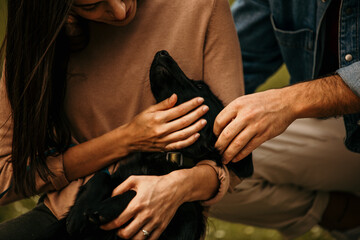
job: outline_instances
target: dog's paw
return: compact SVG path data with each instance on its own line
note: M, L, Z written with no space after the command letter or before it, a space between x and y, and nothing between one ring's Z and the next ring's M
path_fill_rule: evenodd
M88 210L85 215L89 221L97 225L101 225L109 222L118 217L124 210L127 206L129 202L133 199L136 194L136 192L131 190L122 194L105 200L100 204L93 208Z
M72 236L80 235L80 234L84 232L88 223L88 219L83 207L79 207L75 205L75 206L72 207L66 219L66 228L68 233Z
M112 192L113 188L111 183L111 179L110 175L104 172L98 172L84 185L80 187L78 194L76 198L75 203L69 212L66 221L66 227L69 234L77 236L83 233L88 227L93 227L88 215L88 214L93 212L93 208L99 205L102 201L110 196Z
M97 211L89 210L86 214L86 218L91 222L96 225L99 225L104 224L110 221L110 220L107 219L103 216L100 215L102 214Z

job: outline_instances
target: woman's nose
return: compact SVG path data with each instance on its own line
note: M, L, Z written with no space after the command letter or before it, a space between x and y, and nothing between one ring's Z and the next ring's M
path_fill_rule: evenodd
M121 0L109 0L109 14L117 20L121 20L125 19L126 15L126 7L125 3Z

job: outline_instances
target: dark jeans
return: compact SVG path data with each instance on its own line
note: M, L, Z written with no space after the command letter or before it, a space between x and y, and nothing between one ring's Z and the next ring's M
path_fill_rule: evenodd
M70 239L66 231L65 220L58 220L45 205L45 204L41 202L34 208L28 212L18 217L2 223L0 223L0 239L3 240L46 240L44 239L59 240Z

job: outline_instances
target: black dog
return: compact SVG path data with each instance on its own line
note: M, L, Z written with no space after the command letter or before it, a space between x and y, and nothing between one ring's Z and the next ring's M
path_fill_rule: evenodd
M163 175L177 169L194 166L199 161L205 159L214 160L221 167L221 156L214 146L216 138L212 131L215 116L224 108L222 102L214 95L203 81L196 81L188 79L177 64L166 51L160 51L155 56L150 71L150 77L151 89L155 98L159 102L169 97L175 92L178 97L177 105L201 95L205 100L204 104L209 105L209 110L204 117L208 123L200 132L200 138L192 145L179 151L179 153L151 153L143 152L133 154L127 158L114 174L110 175L104 171L96 173L85 185L81 187L74 205L70 210L66 222L68 232L76 239L119 239L114 231L102 231L97 227L114 219L121 213L136 194L134 191L129 191L121 195L110 198L113 189L131 175ZM190 240L199 238L205 233L206 221L203 215L203 209L199 202L192 202L181 205L170 223L159 239ZM250 176L253 171L251 155L236 164L227 165L241 178Z
M216 117L224 107L222 103L212 92L205 82L200 80L195 81L188 78L174 60L165 50L158 52L155 56L150 71L150 77L151 89L155 99L159 102L169 97L174 93L176 93L178 97L177 105L185 102L195 97L199 96L204 98L204 104L210 107L205 116L207 123L204 128L200 131L200 137L193 145L181 150L182 154L197 161L195 162L205 159L215 160L221 166L221 156L214 146L217 139L213 132L214 121ZM243 178L250 177L253 172L252 156L251 154L242 160L236 163L230 163L227 165L238 177Z

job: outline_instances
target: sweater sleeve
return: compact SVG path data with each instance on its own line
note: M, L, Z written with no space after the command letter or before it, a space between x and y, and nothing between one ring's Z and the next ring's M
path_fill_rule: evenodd
M244 94L244 84L242 63L240 47L231 13L229 4L227 0L214 0L212 14L209 21L206 35L206 39L204 53L204 81L209 85L211 89L222 101L226 105L230 103L231 101Z
M225 167L221 167L217 166L215 162L210 160L201 160L197 165L197 166L202 165L207 165L211 167L215 172L219 180L220 184L219 188L216 194L211 198L202 202L203 207L204 206L209 206L214 204L220 201L226 193L228 191L230 184L230 178L228 169L224 166Z
M15 193L13 185L13 170L11 162L12 143L13 131L13 122L11 116L11 108L6 92L4 76L4 70L0 82L0 205L2 205L24 198L24 196ZM68 184L68 181L65 176L64 171L62 155L55 157L47 157L47 163L49 168L54 174L54 176L49 176L46 182L39 177L36 178L36 188L38 193L47 192L53 190L59 190Z
M208 84L211 89L225 105L229 104L231 101L244 94L244 87L241 54L240 47L232 17L229 4L227 0L214 0L213 5L213 10L209 22L206 36L206 40L204 54L204 81ZM200 162L199 164L206 164L211 166L217 174L220 184L218 192L213 198L203 202L203 205L209 206L221 200L227 191L229 191L230 179L229 172L226 166L222 167L216 166L215 162L205 160Z

